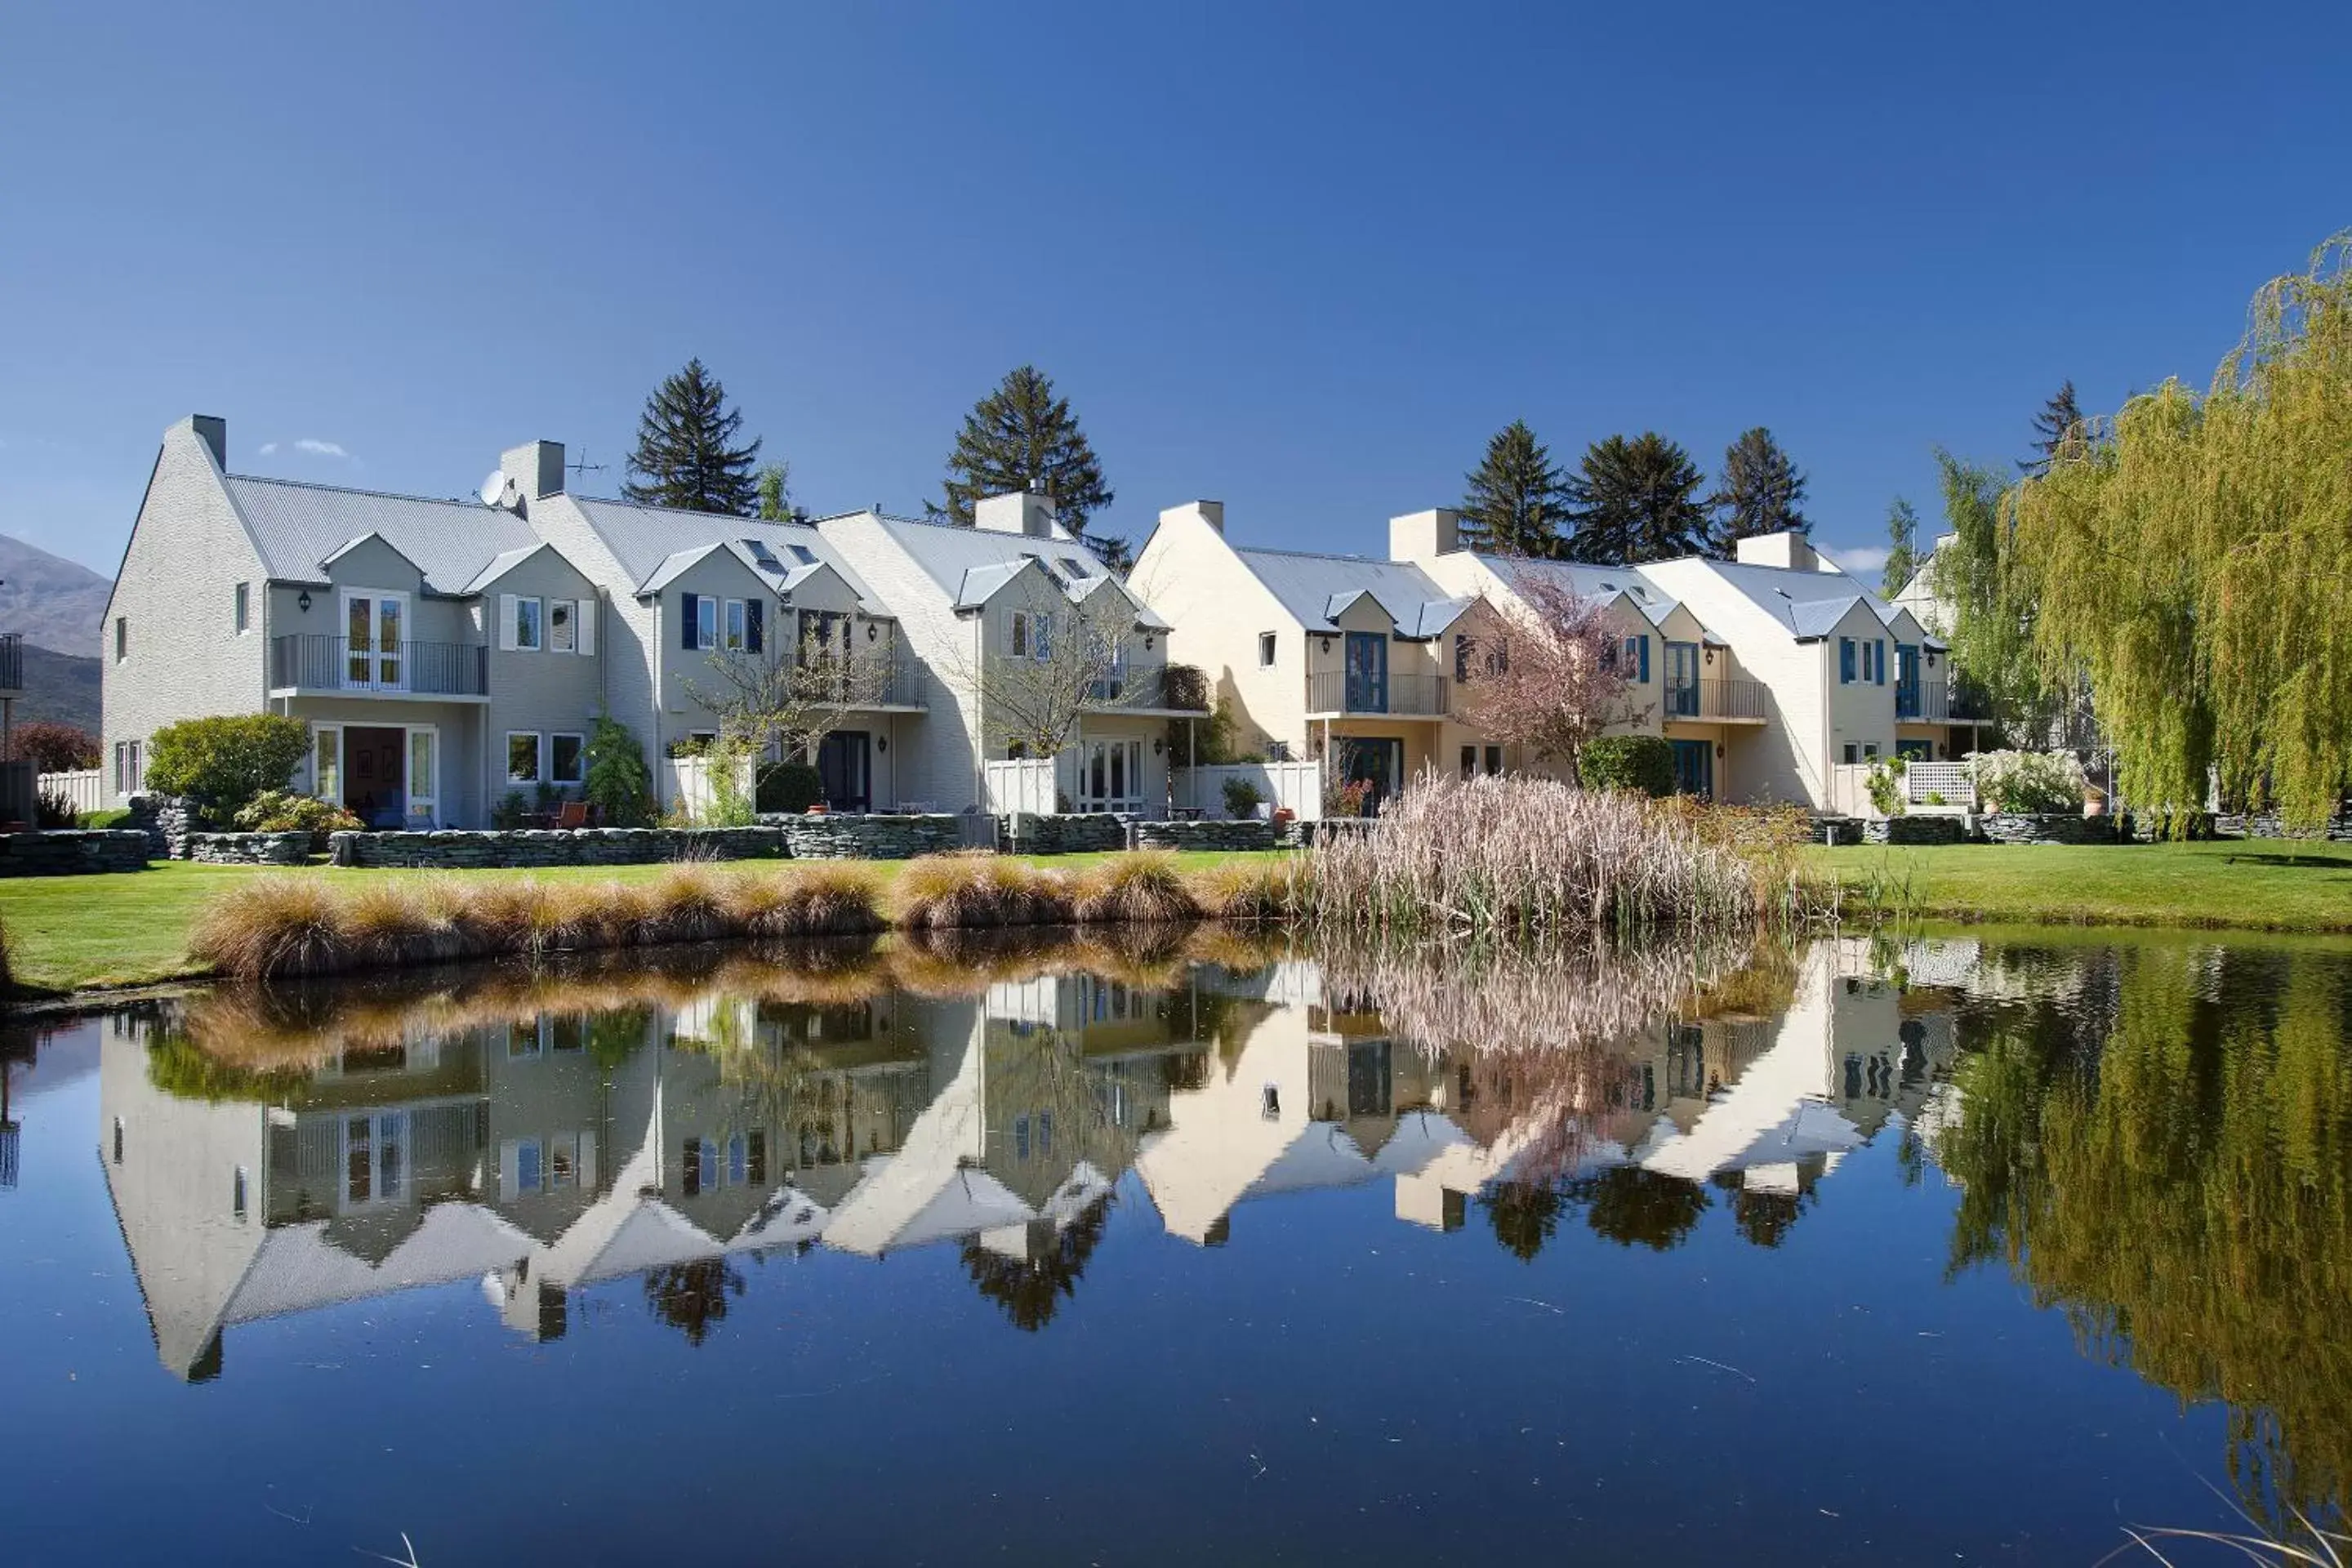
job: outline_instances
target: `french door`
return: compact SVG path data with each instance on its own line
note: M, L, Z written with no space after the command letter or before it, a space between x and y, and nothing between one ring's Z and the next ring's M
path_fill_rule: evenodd
M1142 742L1133 740L1095 740L1083 742L1080 748L1079 809L1084 812L1139 814L1143 807Z
M1676 739L1672 742L1676 793L1711 798L1713 791L1713 742L1709 741Z
M343 803L342 756L342 731L340 725L318 724L313 726L312 776L312 794L318 798L339 805Z
M816 763L825 805L830 811L862 813L870 810L870 736L866 731L835 731L826 735L818 745Z
M438 822L437 775L437 729L431 726L411 726L406 730L407 774L406 816L411 828L430 829Z
M1667 659L1667 711L1670 716L1695 717L1700 712L1699 695L1700 649L1698 644L1669 641L1666 645Z
M344 684L347 689L379 690L405 690L404 647L408 597L405 594L352 590L342 595L346 632Z
M1346 634L1346 712L1384 712L1388 710L1388 636L1382 633L1349 632Z

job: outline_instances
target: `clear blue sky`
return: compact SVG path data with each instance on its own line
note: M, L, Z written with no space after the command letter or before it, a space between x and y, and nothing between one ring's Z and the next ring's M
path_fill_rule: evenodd
M937 487L960 415L1012 364L1034 360L1073 398L1118 495L1108 522L1139 538L1163 505L1222 498L1234 535L1264 543L1380 552L1390 514L1454 501L1490 432L1522 416L1566 459L1608 432L1660 428L1713 468L1740 428L1768 425L1810 474L1816 536L1832 546L1876 546L1895 492L1935 519L1932 446L2005 462L2022 452L2030 416L2067 375L2094 411L2175 373L2201 384L2241 329L2247 296L2352 218L2352 5L2164 15L2161 7L1227 5L601 7L168 5L11 5L0 37L0 528L111 573L164 426L195 410L228 418L233 468L435 495L468 491L508 444L546 436L613 466L585 486L610 494L646 393L694 353L715 369L811 509L917 508Z

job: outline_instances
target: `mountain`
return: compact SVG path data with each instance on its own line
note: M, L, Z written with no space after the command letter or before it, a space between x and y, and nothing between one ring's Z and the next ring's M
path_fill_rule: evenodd
M110 580L79 564L50 553L14 537L0 534L0 630L20 630L27 643L59 653L96 659L102 650L101 621L111 586Z
M14 720L19 723L45 721L71 724L95 736L100 732L101 689L101 660L97 657L63 654L28 642L23 649L25 692L14 704Z

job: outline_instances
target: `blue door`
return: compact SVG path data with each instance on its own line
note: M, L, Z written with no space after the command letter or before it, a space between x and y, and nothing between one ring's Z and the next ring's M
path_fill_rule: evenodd
M1699 713L1699 678L1700 650L1697 644L1670 641L1667 646L1667 684L1665 710L1668 716L1695 717Z
M1404 782L1403 743L1400 738L1338 737L1342 778L1346 783L1368 785L1365 809L1368 816L1401 789Z
M1676 792L1705 797L1712 796L1713 742L1678 739L1671 742L1674 751Z
M1351 712L1387 712L1388 637L1384 633L1349 632L1346 634L1346 710Z

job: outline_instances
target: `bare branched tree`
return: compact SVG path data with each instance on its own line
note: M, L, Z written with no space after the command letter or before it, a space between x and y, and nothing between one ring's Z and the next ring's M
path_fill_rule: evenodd
M1022 619L1012 638L992 637L980 671L966 670L966 678L982 682L989 720L1032 757L1051 758L1067 746L1084 713L1123 705L1155 705L1156 695L1129 689L1124 649L1136 623L1134 606L1113 588L1104 587L1081 603L1064 602L1053 608L1014 612Z
M851 711L877 707L889 697L896 668L892 641L865 641L854 636L851 616L804 616L806 630L797 642L781 636L768 638L761 649L723 648L709 656L710 683L685 682L688 694L712 714L727 744L758 752L773 741L785 762L804 762Z
M1516 585L1524 610L1497 616L1475 649L1471 677L1462 685L1464 721L1501 743L1517 745L1528 754L1559 763L1570 783L1580 783L1578 761L1586 743L1613 725L1638 722L1650 710L1633 699L1633 674L1622 658L1622 637L1608 605L1560 584L1535 576Z

